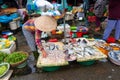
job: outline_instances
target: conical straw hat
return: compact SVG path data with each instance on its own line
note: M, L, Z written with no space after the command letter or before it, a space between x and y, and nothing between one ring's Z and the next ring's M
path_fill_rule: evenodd
M57 22L53 17L49 16L41 16L37 18L36 18L34 23L36 28L42 31L46 32L50 31L55 30L57 26Z

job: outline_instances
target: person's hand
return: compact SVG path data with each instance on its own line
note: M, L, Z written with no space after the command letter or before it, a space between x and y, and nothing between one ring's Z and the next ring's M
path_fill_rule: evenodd
M42 57L45 58L47 57L47 54L45 50L42 50Z

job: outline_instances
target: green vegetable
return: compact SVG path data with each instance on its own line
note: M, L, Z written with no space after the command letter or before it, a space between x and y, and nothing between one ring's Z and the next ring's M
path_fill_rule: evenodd
M5 58L5 61L11 64L19 62L27 58L27 55L23 53L19 52L14 52L12 53Z
M7 69L8 68L4 65L2 66L0 66L0 75L2 75Z
M0 53L0 63L4 62L5 57L9 56L8 55L7 53L1 52Z

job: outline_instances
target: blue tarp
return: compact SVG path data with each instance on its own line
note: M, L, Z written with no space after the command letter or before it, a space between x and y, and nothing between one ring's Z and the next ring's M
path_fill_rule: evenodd
M18 14L17 13L13 13L13 14L8 15L10 16L5 15L1 15L0 18L0 22L2 23L6 23L10 22L14 19L18 17Z

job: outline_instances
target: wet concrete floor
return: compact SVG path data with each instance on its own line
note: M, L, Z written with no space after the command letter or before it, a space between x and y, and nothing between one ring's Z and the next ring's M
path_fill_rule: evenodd
M51 72L47 72L40 70L42 69L38 69L39 71L40 72L35 72L35 68L33 66L35 63L31 52L28 46L22 33L23 32L19 32L15 35L17 38L18 43L17 51L25 51L29 53L30 55L30 59L29 57L28 64L30 64L26 66L26 68L21 69L21 74L19 71L18 73L16 72L20 70L19 69L15 69L13 74L11 78L9 79L12 80L120 80L120 67L112 63L107 59L105 60L97 61L92 65L88 66L84 66L77 63L71 63L70 65L61 67L60 68L59 70Z

